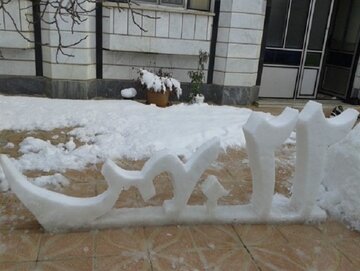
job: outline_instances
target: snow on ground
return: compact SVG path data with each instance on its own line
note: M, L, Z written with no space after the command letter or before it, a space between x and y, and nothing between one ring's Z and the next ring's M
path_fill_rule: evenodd
M328 210L331 215L341 220L345 221L353 228L360 231L360 124L358 124L345 139L340 142L335 144L329 148L327 160L327 164L325 170L325 176L323 182L323 191L321 191L319 202L320 206Z
M62 189L70 184L70 182L67 178L60 174L56 173L57 174L45 176L41 176L36 178L29 178L29 182L30 181L35 185L41 187L43 187L53 189L59 191L63 190Z
M124 157L132 159L140 159L148 157L154 152L167 148L179 155L189 156L204 142L214 137L219 137L223 148L230 147L245 147L245 141L242 127L246 122L252 111L248 109L224 106L211 106L206 104L200 105L196 104L190 105L181 104L166 108L160 108L131 101L107 100L87 101L21 97L0 96L0 129L19 130L51 130L56 128L75 127L69 134L84 144L76 147L73 137L64 144L53 145L48 141L30 137L26 138L20 145L20 152L24 154L15 162L17 167L21 170L65 171L67 169L81 169L90 163L96 163L109 158L115 159ZM324 188L320 196L319 203L333 215L341 220L345 220L353 227L360 231L360 126L358 125L346 139L330 148L324 183ZM36 185L52 184L59 187L68 184L61 174L35 180ZM4 177L0 167L0 190L7 190L6 183L2 182ZM295 132L286 143L295 143Z
M20 150L23 154L16 162L17 167L22 171L26 170L61 171L67 169L82 169L89 163L96 163L107 158L117 158L126 157L132 159L139 159L148 157L154 152L167 148L179 155L190 156L203 142L219 136L223 148L231 146L238 147L243 147L245 143L242 127L246 122L252 111L247 109L226 106L194 105L181 104L165 108L160 108L131 101L111 100L67 100L40 98L0 96L0 129L21 130L51 130L55 128L76 127L69 133L75 138L81 141L83 145L75 148L71 141L65 144L53 145L49 142L31 137L26 138L20 145Z

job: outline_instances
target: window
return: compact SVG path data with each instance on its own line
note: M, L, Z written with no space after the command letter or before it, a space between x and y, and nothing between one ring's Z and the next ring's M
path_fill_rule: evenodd
M156 4L170 5L179 6L184 6L185 4L185 0L141 0L138 2L146 2Z
M211 0L138 0L138 2L146 2L146 3L162 5L171 6L185 7L187 5L188 10L189 9L205 11L210 11L211 4ZM128 2L125 0L117 0L117 1L121 2ZM113 1L116 2L115 0Z
M201 10L205 11L209 11L210 9L210 5L211 1L209 0L189 0L189 1L188 5L189 9Z

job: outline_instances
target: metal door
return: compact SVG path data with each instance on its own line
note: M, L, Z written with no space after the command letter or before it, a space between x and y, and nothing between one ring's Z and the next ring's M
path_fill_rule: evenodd
M327 36L333 4L333 0L272 0L271 4L271 8L268 21L266 43L259 97L285 98L316 98L317 92Z
M345 99L349 97L350 92L351 76L357 65L355 62L356 58L356 51L359 45L360 25L360 0L341 0L336 2L334 10L334 18L329 36L324 64L322 81L320 91L322 93Z

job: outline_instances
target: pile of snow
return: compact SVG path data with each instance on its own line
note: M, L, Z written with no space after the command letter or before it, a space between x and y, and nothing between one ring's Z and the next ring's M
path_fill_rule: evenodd
M160 77L146 70L140 70L140 75L139 79L142 85L146 87L146 89L152 90L156 92L164 92L167 90L171 91L175 91L178 99L182 94L181 83L177 80L173 78L169 77Z
M134 98L137 94L137 92L135 88L125 88L127 89L122 89L121 92L121 96L124 98Z
M357 125L345 139L329 148L326 168L325 169L325 176L323 182L324 188L320 195L319 204L324 208L333 216L348 223L353 228L360 231L360 125Z
M126 100L68 100L22 97L14 97L0 96L0 129L19 130L51 130L55 128L76 127L69 134L80 141L82 145L76 146L72 139L65 144L52 145L50 141L46 141L32 137L26 138L20 145L20 151L23 155L16 161L17 168L22 171L27 170L38 170L62 172L67 169L83 169L86 165L103 161L107 158L116 159L122 158L139 159L147 158L155 152L166 148L179 155L189 156L201 145L214 137L220 137L222 148L231 147L245 147L245 141L242 128L248 119L252 111L247 109L226 106L194 105L181 104L166 108L145 105L137 102ZM271 114L264 114L270 118Z

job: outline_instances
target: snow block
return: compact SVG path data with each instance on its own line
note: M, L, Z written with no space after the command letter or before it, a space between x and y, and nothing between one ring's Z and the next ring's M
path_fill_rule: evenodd
M243 127L246 140L246 147L249 159L250 166L253 179L253 192L251 202L255 210L261 217L266 218L270 213L274 191L275 183L275 149L283 144L295 127L299 112L297 110L286 107L282 114L270 120L266 120L263 114L253 112L248 121Z
M206 206L209 213L211 214L215 214L215 211L218 205L218 201L221 197L225 196L230 192L226 190L225 190L223 186L221 185L216 176L211 175L207 177L207 178L204 182L201 187L204 194L207 198Z
M0 162L11 189L26 207L36 218L43 227L49 231L54 232L85 227L91 222L110 211L116 202L120 193L122 188L117 181L108 181L108 188L104 193L92 198L80 198L67 196L62 194L44 189L34 185L23 175L16 169L7 156L1 154Z
M304 218L309 217L316 200L316 195L318 194L320 184L324 176L324 169L326 158L326 153L329 146L341 140L350 132L356 121L359 113L353 109L348 109L341 114L333 118L326 119L323 112L321 103L310 101L306 105L300 114L296 129L297 134L296 153L295 181L293 187L293 194L291 200L291 206L301 213Z
M10 188L8 183L6 179L2 169L1 164L0 165L0 192L5 192L9 190Z
M155 189L153 183L153 179L162 172L166 172L170 175L174 189L174 198L164 202L164 209L166 213L176 215L185 207L194 189L197 182L205 170L210 166L212 162L216 160L220 151L220 140L216 138L202 145L191 158L191 159L184 164L177 156L167 151L162 151L157 153L148 160L141 171L130 171L119 168L116 164L109 160L103 165L102 173L108 182L117 180L124 189L128 189L132 186L138 188L142 196L145 201L149 199L155 195Z

